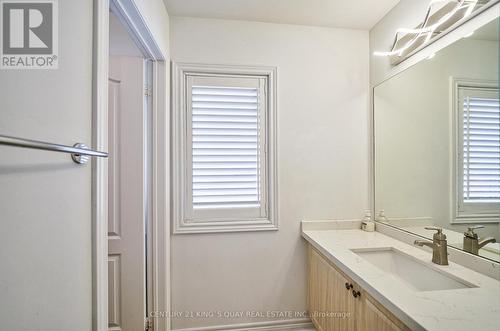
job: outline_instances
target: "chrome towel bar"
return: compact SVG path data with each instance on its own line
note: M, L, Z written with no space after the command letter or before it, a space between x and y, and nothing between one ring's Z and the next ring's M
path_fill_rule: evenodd
M89 149L86 145L79 143L74 144L73 146L69 146L38 141L34 140L26 139L3 135L0 135L0 145L14 146L17 147L37 149L51 151L66 153L70 153L74 162L80 164L86 164L90 156L102 157L107 158L109 153Z

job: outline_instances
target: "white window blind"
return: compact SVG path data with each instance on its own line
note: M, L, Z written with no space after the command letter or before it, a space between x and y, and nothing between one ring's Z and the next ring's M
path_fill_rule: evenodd
M261 154L260 147L259 93L258 88L223 87L203 86L192 86L192 121L193 185L192 192L194 209L217 208L260 207L261 202L260 193L260 164Z
M463 181L462 185L461 196L462 211L479 212L487 210L491 211L500 209L500 164L500 110L498 96L498 89L466 88L460 88L459 93L459 104L462 108L462 119L461 128L463 153L461 159Z
M193 219L215 218L222 219L238 219L264 217L266 208L266 165L265 128L266 124L265 79L257 77L217 77L193 76L188 79L188 101L190 105L188 140L190 149L188 157L191 179L188 197L191 203L190 214Z

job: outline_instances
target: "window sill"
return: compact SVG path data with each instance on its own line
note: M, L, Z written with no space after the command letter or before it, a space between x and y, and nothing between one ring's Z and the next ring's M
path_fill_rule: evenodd
M470 214L468 215L464 215L456 216L453 220L452 218L451 224L460 224L481 223L500 223L500 215L496 214Z
M173 234L191 234L214 233L243 232L266 231L278 231L278 225L276 221L274 222L268 219L259 219L257 220L233 221L210 221L208 222L184 220L174 225Z

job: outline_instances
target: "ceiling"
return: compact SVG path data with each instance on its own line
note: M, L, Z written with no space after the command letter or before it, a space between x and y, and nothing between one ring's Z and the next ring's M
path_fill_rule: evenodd
M180 16L254 21L331 27L361 29L369 30L389 11L401 0L164 0L170 15L175 16Z

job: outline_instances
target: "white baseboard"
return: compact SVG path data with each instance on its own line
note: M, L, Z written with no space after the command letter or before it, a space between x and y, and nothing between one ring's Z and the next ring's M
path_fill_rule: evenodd
M191 328L179 329L174 329L171 331L316 331L310 319L293 319L291 320L286 320L263 322L248 323L242 324L224 325L204 327Z

